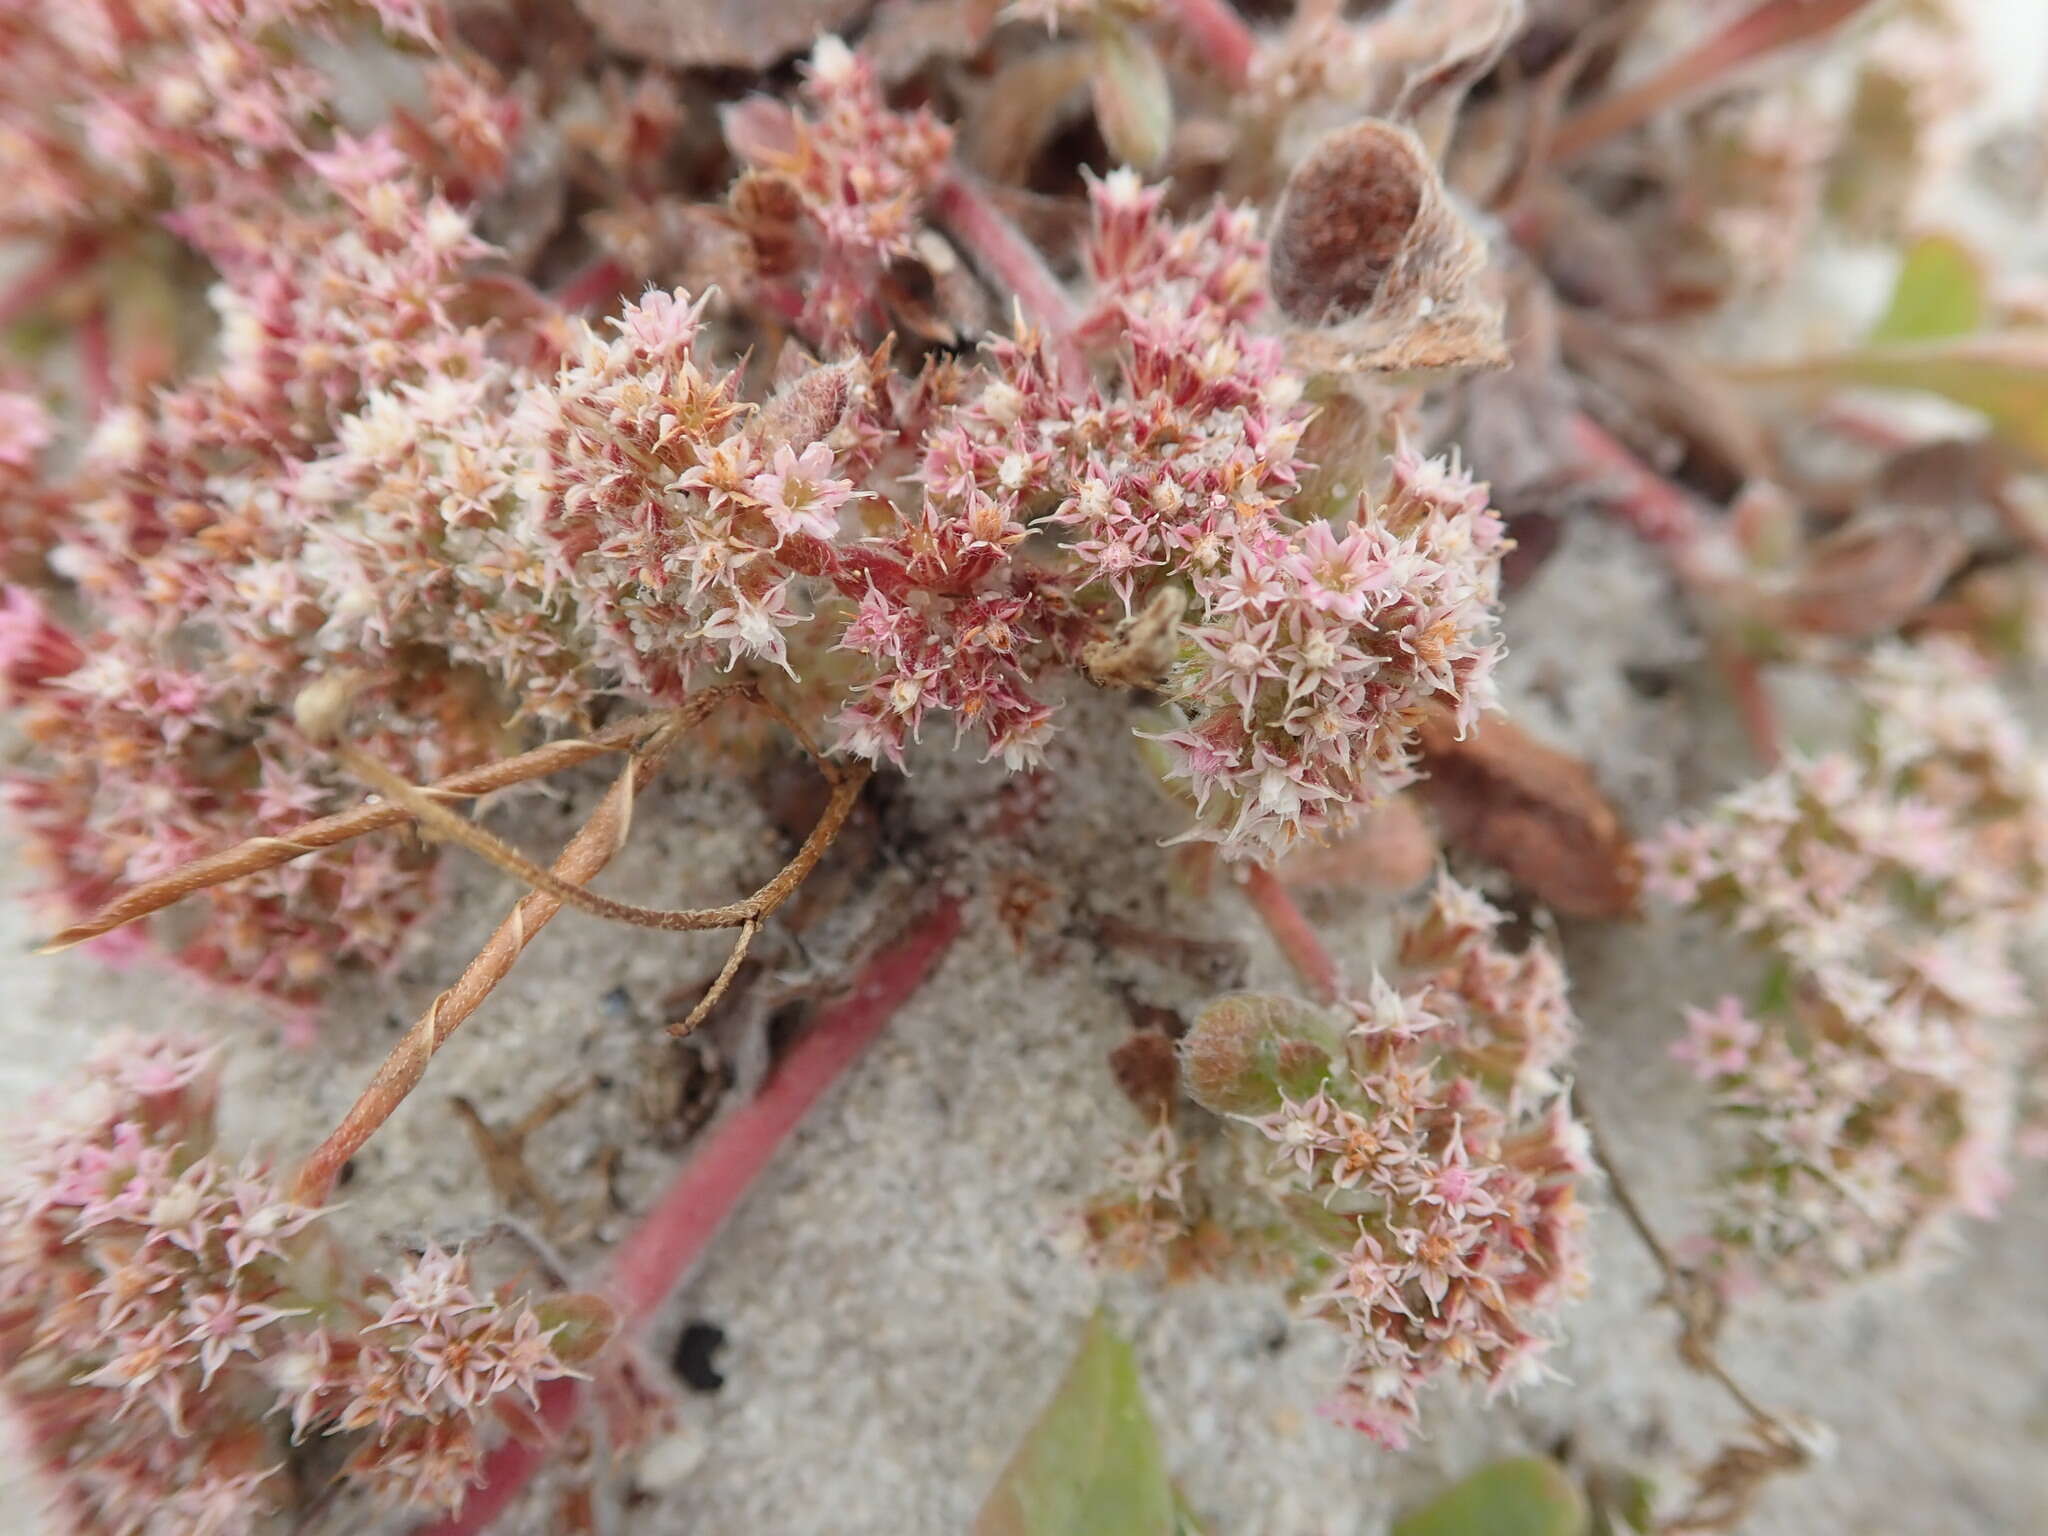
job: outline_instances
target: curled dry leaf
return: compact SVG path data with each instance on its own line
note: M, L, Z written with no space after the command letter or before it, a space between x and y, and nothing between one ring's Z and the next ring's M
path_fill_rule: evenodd
M1467 90L1492 68L1527 21L1525 0L1439 0L1435 4L1399 6L1371 28L1374 55L1380 66L1399 82L1386 115L1412 123L1432 145L1443 145Z
M1537 741L1500 715L1489 716L1460 738L1449 716L1437 713L1425 721L1419 734L1428 774L1421 787L1446 840L1498 865L1518 883L1559 914L1583 918L1615 918L1633 914L1638 900L1640 865L1627 829L1583 762Z
M1095 64L1094 51L1082 43L1044 48L1003 63L978 97L961 140L966 161L988 180L1005 185L1021 184L1046 144L1081 111Z
M1763 598L1765 620L1796 633L1868 640L1891 632L1916 617L1964 562L1969 546L1950 521L1930 516L1871 513L1809 544L1789 578Z
M1155 593L1140 611L1120 625L1112 637L1089 644L1082 653L1082 665L1090 679L1101 687L1151 688L1161 684L1179 648L1179 625L1188 604L1187 592L1179 586L1165 586Z
M1276 215L1269 250L1269 282L1277 307L1297 327L1288 340L1300 367L1317 373L1407 372L1505 364L1500 302L1485 278L1486 248L1454 206L1435 167L1413 132L1388 122L1368 118L1327 135L1294 170Z
M625 55L677 67L765 68L811 46L820 35L841 31L862 19L873 6L873 0L716 0L574 0L607 45Z

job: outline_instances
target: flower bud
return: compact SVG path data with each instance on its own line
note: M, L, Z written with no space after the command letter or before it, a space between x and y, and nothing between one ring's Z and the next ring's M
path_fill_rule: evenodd
M1282 1096L1301 1101L1312 1096L1331 1072L1330 1053L1316 1037L1328 1034L1327 1022L1318 1010L1299 1000L1277 995L1234 994L1215 1001L1197 1017L1181 1048L1182 1077L1191 1096L1212 1112L1240 1115L1271 1113L1280 1106Z

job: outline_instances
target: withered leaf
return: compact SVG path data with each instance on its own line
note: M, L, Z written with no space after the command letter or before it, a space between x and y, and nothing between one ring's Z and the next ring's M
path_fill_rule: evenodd
M1419 734L1428 774L1421 787L1446 839L1499 866L1518 883L1559 914L1584 918L1618 918L1636 911L1640 880L1640 865L1626 827L1583 761L1540 743L1502 716L1489 716L1460 739L1448 715L1427 718Z
M1139 1112L1154 1119L1169 1113L1179 1090L1179 1050L1172 1036L1156 1030L1134 1031L1109 1053L1109 1065L1120 1090Z
M1282 883L1295 890L1369 890L1395 896L1413 889L1429 877L1439 853L1434 834L1412 797L1405 793L1391 797L1362 816L1354 828L1329 844L1303 846L1287 854L1275 870Z
M1809 545L1782 589L1766 598L1767 615L1787 628L1802 633L1863 640L1886 634L1913 619L1962 565L1969 546L1947 517L1873 514L1861 517Z
M765 5L758 0L574 0L608 46L629 56L678 67L728 67L762 69L809 47L821 35L841 31L866 16L875 0L775 0Z

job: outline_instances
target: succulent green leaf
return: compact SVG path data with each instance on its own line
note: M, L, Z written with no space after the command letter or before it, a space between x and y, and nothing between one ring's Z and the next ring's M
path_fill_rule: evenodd
M1391 1536L1585 1536L1589 1520L1586 1504L1578 1486L1557 1463L1544 1457L1506 1459L1481 1468L1425 1506L1396 1521Z
M1906 251L1888 308L1867 339L1874 346L1932 342L1972 334L1983 328L1988 310L1984 271L1975 253L1958 239L1941 233L1918 238Z
M1136 29L1117 21L1104 25L1097 41L1092 90L1096 120L1107 148L1123 163L1149 175L1166 160L1174 129L1174 109L1167 71L1148 38Z
M1078 1352L1056 1391L1006 1467L973 1526L974 1536L1171 1536L1188 1529L1145 1404L1132 1351L1100 1312L1086 1326Z

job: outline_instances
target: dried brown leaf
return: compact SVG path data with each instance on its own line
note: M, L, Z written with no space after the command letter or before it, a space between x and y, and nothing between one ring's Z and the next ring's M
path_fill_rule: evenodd
M1435 835L1415 801L1406 794L1393 796L1361 818L1355 829L1328 845L1306 845L1287 855L1275 870L1282 883L1295 890L1318 891L1365 890L1394 896L1410 891L1427 879L1435 866L1438 850Z
M866 16L874 0L631 0L574 0L607 45L625 55L678 67L724 67L762 69L811 46L819 36L844 30Z
M1767 618L1798 633L1865 640L1889 633L1915 618L1963 563L1969 547L1950 520L1939 517L1871 513L1808 545L1790 578L1764 601Z
M1170 1035L1154 1030L1136 1030L1109 1053L1109 1066L1121 1092L1140 1113L1150 1118L1161 1118L1170 1112L1179 1091L1179 1061L1177 1044Z
M1460 739L1448 715L1434 715L1424 722L1420 740L1429 775L1421 786L1447 840L1497 865L1557 913L1580 918L1619 918L1636 911L1640 878L1639 862L1626 827L1583 762L1535 740L1505 718L1491 715Z

